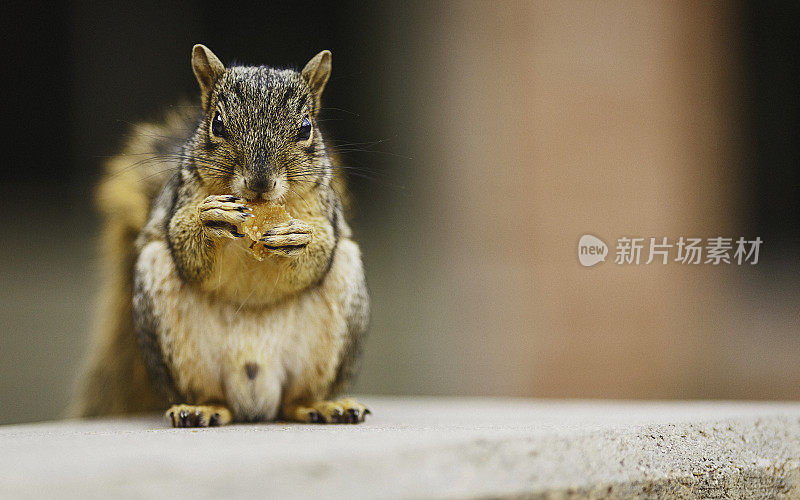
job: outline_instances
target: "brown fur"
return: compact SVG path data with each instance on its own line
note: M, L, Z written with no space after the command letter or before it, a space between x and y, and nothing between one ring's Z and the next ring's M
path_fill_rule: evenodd
M171 113L161 125L140 125L124 154L111 161L97 194L104 217L102 236L105 287L94 351L73 413L84 416L165 409L168 403L185 403L166 412L176 426L223 424L230 420L263 420L277 417L312 422L359 422L369 410L353 400L325 401L348 380L367 320L368 304L358 246L353 242L342 212L343 179L333 167L317 128L307 139L293 135L305 109L308 117L317 117L320 96L330 73L330 53L322 51L299 73L262 68L225 68L206 47L195 46L192 66L201 88L204 116L199 126L189 113ZM259 196L250 189L257 184L271 186L264 196L275 196L293 219L266 232L263 245L274 255L260 262L252 258L238 227L246 216L242 197ZM226 136L212 134L212 120L218 120L224 114ZM165 153L152 157L154 151L170 151L170 144L183 145L180 155Z
M160 410L163 404L148 376L136 338L132 316L132 282L133 268L136 257L135 240L146 223L152 200L169 174L160 162L144 161L153 156L156 139L171 135L179 139L181 134L185 134L187 121L194 119L194 113L189 113L169 112L161 124L150 123L137 125L122 153L108 163L104 177L96 192L96 197L103 219L99 240L102 277L92 350L87 360L78 393L67 413L71 416L94 416Z

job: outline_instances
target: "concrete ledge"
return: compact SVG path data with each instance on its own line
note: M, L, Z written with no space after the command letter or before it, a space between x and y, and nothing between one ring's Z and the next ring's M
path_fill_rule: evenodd
M352 426L264 424L200 430L170 429L158 418L143 418L60 422L0 427L0 498L141 496L346 498L429 497L618 497L671 495L681 497L800 497L800 403L701 403L573 402L486 399L362 398L375 412L366 425Z

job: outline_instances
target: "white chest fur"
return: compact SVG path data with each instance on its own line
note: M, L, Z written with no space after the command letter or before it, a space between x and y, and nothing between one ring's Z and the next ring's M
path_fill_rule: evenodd
M324 284L269 306L254 307L221 300L195 286L183 282L178 275L166 244L160 241L153 241L144 246L137 262L137 271L145 291L149 296L158 326L158 338L178 390L190 402L199 403L216 401L226 403L240 419L272 419L277 413L284 394L316 393L315 381L330 379L337 367L347 328L341 297L335 282L340 279L341 264L334 264ZM360 270L357 247L351 243L352 247ZM348 253L347 241L337 251ZM351 259L346 255L341 259L336 259L346 265Z

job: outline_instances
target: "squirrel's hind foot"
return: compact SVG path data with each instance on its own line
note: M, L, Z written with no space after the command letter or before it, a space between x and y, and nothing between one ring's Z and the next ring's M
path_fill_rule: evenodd
M200 427L219 426L229 424L232 419L231 413L225 406L211 405L195 405L177 404L172 406L165 413L167 420L171 423L173 427Z
M306 405L297 405L288 407L284 412L286 420L305 423L333 423L354 424L364 422L366 415L371 414L371 412L368 408L352 398L344 398L334 401L319 401Z

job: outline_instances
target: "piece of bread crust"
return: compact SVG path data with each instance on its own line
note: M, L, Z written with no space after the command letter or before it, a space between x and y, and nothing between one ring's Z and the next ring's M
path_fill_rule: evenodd
M269 254L269 250L259 241L265 233L277 225L293 219L286 211L284 206L268 202L248 202L247 204L252 210L253 217L249 217L240 225L242 233L252 240L250 247L253 257L261 261Z

